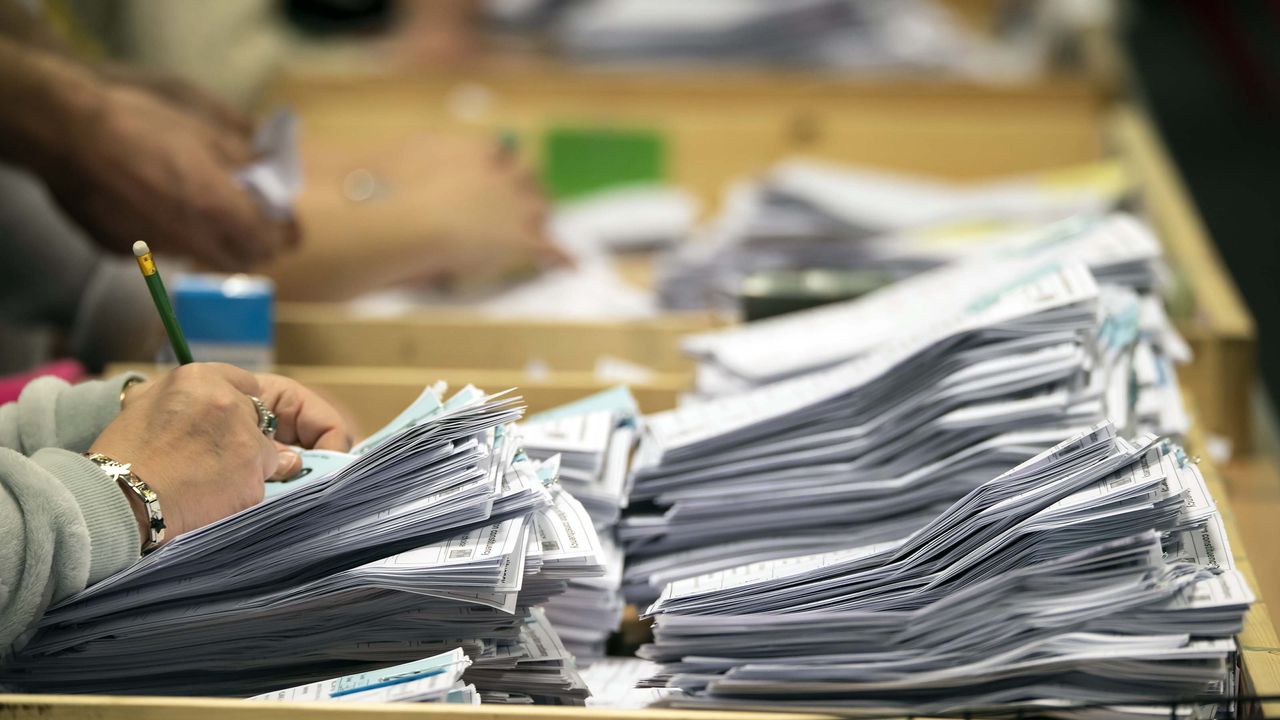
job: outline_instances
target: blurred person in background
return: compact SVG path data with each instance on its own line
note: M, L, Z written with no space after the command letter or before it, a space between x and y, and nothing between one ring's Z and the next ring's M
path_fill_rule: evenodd
M62 209L104 247L124 254L139 236L153 238L162 250L179 251L217 270L232 270L269 260L297 241L293 224L269 219L232 175L253 159L248 121L225 104L183 82L137 72L112 63L81 63L41 22L11 0L0 5L0 88L7 100L0 141L0 158L40 178Z
M492 136L433 133L390 139L379 138L374 131L339 146L307 141L303 126L303 192L296 202L296 213L305 238L301 250L257 268L274 277L282 299L336 300L400 283L435 285L444 288L496 286L568 260L547 236L544 225L548 204L532 172ZM331 2L285 2L281 0L236 0L214 3L176 3L163 0L110 0L68 3L110 55L153 72L171 73L210 91L241 110L259 106L271 84L290 58L305 57L310 46L382 31L396 6L410 11L405 33L413 38L425 33L427 44L449 45L440 38L470 33L478 4L469 0L446 0L400 4L354 0ZM417 54L426 62L449 65L467 58L475 47L475 35L468 35L457 48ZM338 53L339 66L351 57Z
M150 360L161 343L158 321L131 258L116 255L143 238L167 258L187 257L203 269L279 271L282 296L337 298L401 281L434 282L462 276L487 283L563 260L542 231L544 201L530 175L493 143L422 142L409 156L394 147L357 157L317 152L318 175L295 207L303 227L311 226L315 254L272 265L277 256L298 246L299 225L270 219L232 176L252 160L251 121L240 110L191 83L156 71L104 60L84 61L118 45L119 27L130 15L124 3L28 3L0 0L0 96L8 110L0 119L0 242L12 272L0 299L0 372L15 372L57 355L71 355L95 371L110 360ZM372 167L398 190L387 203L360 204L343 191L343 180L352 170ZM221 7L223 3L164 3L160 7ZM230 65L242 56L235 47L222 52Z
M111 359L146 359L159 340L155 313L131 259L112 257L143 236L160 250L189 256L211 268L234 269L267 260L294 242L294 228L263 216L247 193L232 180L231 171L250 157L246 125L226 105L180 82L166 81L109 64L84 64L25 7L7 0L0 2L0 99L7 111L0 115L0 243L9 269L0 296L0 372L16 372L54 355L69 354L94 369Z
M544 62L546 53L509 53L513 50L555 51L560 59L591 64L636 62L647 67L758 65L849 71L945 74L1001 81L1023 78L1043 70L1040 15L1024 7L1065 3L1000 2L1020 10L993 13L1019 37L1013 42L992 42L946 3L930 0L719 0L696 3L677 0L233 0L200 3L159 0L69 1L111 55L156 71L171 72L207 88L242 109L263 105L280 75L292 69L339 75L356 71L413 73ZM464 284L488 288L566 260L542 230L547 204L528 170L488 138L436 134L379 143L309 145L304 153L307 181L297 211L306 234L305 248L267 267L285 299L343 300L391 284L414 283L455 289Z
M408 137L345 143L340 149L302 141L307 180L295 206L306 230L306 247L263 268L275 279L280 297L301 300L342 300L392 285L413 284L462 293L500 286L570 260L546 234L547 202L532 172L492 138L421 133Z

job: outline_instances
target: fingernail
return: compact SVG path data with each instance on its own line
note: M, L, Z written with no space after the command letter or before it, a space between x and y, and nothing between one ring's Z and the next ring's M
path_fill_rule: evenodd
M273 478L281 480L286 480L295 476L301 469L302 462L300 457L297 453L290 451L279 451L279 463L275 472Z

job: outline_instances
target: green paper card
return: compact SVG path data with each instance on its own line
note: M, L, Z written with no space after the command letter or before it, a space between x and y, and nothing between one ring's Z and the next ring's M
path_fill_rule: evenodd
M545 186L553 198L562 199L584 195L605 188L630 184L659 182L665 179L665 142L658 130L638 128L589 127L556 126L549 129L543 135L542 160L542 176Z

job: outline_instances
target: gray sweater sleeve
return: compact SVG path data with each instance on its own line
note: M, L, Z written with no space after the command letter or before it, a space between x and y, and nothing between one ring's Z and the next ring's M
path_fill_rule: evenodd
M49 377L30 382L16 402L0 406L0 523L6 541L0 545L0 660L26 643L34 624L48 606L128 566L138 558L140 544L135 516L124 493L101 469L81 455L119 411L119 392L127 375L108 380L88 382L73 386Z

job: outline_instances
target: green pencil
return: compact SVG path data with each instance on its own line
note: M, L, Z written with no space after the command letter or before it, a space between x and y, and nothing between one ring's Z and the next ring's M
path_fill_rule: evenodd
M188 364L194 362L191 353L170 302L161 277L157 269L148 246L144 241L138 241L133 244L133 251L146 282L176 356L180 364Z

